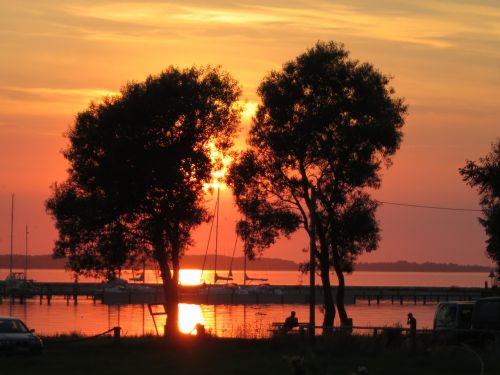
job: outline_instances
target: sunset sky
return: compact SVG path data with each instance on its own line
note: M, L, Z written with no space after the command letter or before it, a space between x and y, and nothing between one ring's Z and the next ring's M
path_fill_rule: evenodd
M8 253L10 241L10 195L16 195L14 252L24 252L24 225L30 228L29 245L32 254L45 254L51 251L56 232L43 204L50 193L50 185L65 178L67 165L60 151L69 144L63 135L73 123L77 113L87 107L90 101L117 92L126 81L140 80L169 66L220 65L240 82L249 109L245 114L242 140L249 125L249 115L258 102L256 88L266 73L302 53L318 40L343 42L353 58L372 63L383 72L394 77L392 83L398 95L405 98L409 108L402 147L393 159L393 167L384 172L381 189L373 194L380 201L478 209L478 194L462 182L458 170L468 159L475 160L489 151L491 144L500 134L500 5L498 1L423 0L405 1L242 1L237 3L228 1L93 1L55 0L50 2L9 0L2 2L0 13L0 253ZM383 230L379 251L362 257L361 261L391 261L400 260L490 264L484 253L485 236L474 212L438 211L384 205L377 212ZM232 252L236 214L229 191L224 189L221 210L225 254ZM269 249L265 256L302 260L308 257L301 250L308 245L304 235L300 234ZM195 234L196 246L187 253L204 253L208 227L202 227Z

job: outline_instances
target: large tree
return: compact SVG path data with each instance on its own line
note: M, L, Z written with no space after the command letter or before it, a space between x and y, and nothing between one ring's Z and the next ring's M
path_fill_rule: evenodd
M171 67L156 76L150 76L142 83L127 83L118 96L105 98L100 104L91 104L87 110L78 114L75 124L69 132L70 147L63 153L70 165L67 181L53 186L53 193L45 205L55 219L59 235L55 245L54 256L67 258L69 268L80 274L109 276L125 266L151 259L158 263L163 283L167 316L166 335L175 335L178 331L178 295L179 261L190 241L191 230L208 218L204 203L204 185L210 182L214 162L211 154L214 148L223 151L230 147L239 122L240 110L236 104L240 94L240 88L230 76L217 68L192 68L183 70Z
M472 187L476 187L480 194L480 203L482 207L483 215L479 220L483 226L488 237L486 242L487 244L486 249L488 256L497 264L497 273L500 273L500 138L492 146L492 151L484 157L480 158L478 162L471 161L467 161L465 167L459 170L465 182Z
M375 250L379 237L377 223L374 216L377 203L363 190L380 186L380 168L390 164L390 158L400 146L406 108L402 99L395 97L388 78L370 64L351 59L342 44L318 42L313 48L284 65L280 71L273 71L266 76L258 89L262 102L258 109L249 136L249 147L231 168L229 182L233 186L237 204L246 217L239 225L239 230L247 241L247 252L251 255L272 245L279 235L287 235L302 227L309 235L310 247L319 268L323 289L325 312L323 326L331 328L335 317L335 309L330 279L330 269L335 269L340 282L337 298L343 323L348 320L343 307L343 273L352 269L352 262L361 252Z

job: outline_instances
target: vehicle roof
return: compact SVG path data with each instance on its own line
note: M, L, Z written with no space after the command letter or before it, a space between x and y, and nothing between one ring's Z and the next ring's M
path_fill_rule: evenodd
M450 304L457 305L472 305L476 303L476 301L446 301L448 302L443 302L439 303L439 306L444 305Z
M21 320L19 319L14 317L6 316L0 316L0 319L3 320Z
M477 301L500 301L500 297L484 297L486 298L482 298Z

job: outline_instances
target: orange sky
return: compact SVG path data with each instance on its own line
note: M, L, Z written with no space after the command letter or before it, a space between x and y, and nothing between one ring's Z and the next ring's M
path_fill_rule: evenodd
M52 182L64 180L66 164L59 151L68 144L63 134L72 124L77 112L86 108L90 100L115 92L128 80L143 80L147 75L157 73L169 65L220 64L241 82L244 99L254 106L258 100L255 90L265 73L303 52L318 40L333 40L343 42L354 58L371 62L383 72L394 76L393 85L410 106L403 146L394 159L394 166L384 173L382 188L374 194L379 200L477 208L477 195L460 180L457 170L468 159L476 159L489 151L491 142L500 135L500 6L497 1L450 0L390 1L243 1L235 5L229 1L183 1L166 3L162 1L91 1L55 0L50 2L9 0L3 3L0 15L0 253L9 250L10 193L16 192L16 229L14 248L17 253L24 250L24 224L30 227L30 247L33 253L49 253L56 233L43 205ZM406 260L490 264L484 254L484 235L474 213L443 212L383 206L379 210L383 238L378 252L362 257L361 261ZM300 250L308 245L302 234L267 251L267 255L299 260L307 257ZM237 217L227 192L222 207L225 243L233 243L233 224ZM197 246L191 253L204 251L208 229L202 227L196 234Z

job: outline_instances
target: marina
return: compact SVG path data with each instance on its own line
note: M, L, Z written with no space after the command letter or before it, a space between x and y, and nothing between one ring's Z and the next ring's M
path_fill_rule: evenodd
M90 299L94 302L99 301L106 304L159 304L164 302L163 290L159 284L127 284L123 286L111 286L106 283L33 282L20 288L9 288L8 284L3 281L0 285L0 292L1 300L7 300L13 303L22 303L29 298L37 298L39 302L50 304L54 297L64 298L67 302L77 304L80 298ZM241 286L235 285L189 285L180 287L180 303L219 305L259 304L309 304L309 286L272 285ZM371 303L379 304L383 301L389 301L393 304L424 304L435 302L455 300L459 301L468 300L475 300L481 297L485 290L475 287L415 287L347 286L345 293L345 304L353 304L361 300ZM322 288L317 286L315 298L318 304L322 303L323 293ZM333 287L332 292L335 296L337 288Z

